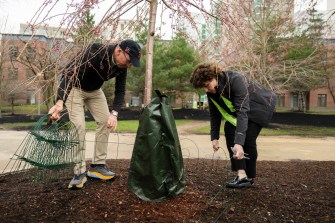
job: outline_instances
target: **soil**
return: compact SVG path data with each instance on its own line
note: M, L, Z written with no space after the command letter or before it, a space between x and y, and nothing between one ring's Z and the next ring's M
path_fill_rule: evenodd
M284 222L335 222L335 192L334 188L335 170L335 161L303 161L299 160L286 162L280 161L257 161L257 170L256 187L245 189L225 189L226 182L236 177L230 170L230 163L224 160L204 159L184 159L184 164L186 185L184 193L162 202L145 202L127 189L127 180L130 160L114 159L108 161L108 166L118 175L114 181L102 181L89 178L83 189L71 190L66 188L72 177L72 169L44 172L44 170L23 172L7 175L0 175L0 222L121 222L197 222L201 223L214 222L250 222L254 223L269 222L275 223ZM308 122L315 120L300 116L292 118L292 125L298 120ZM326 117L323 122L311 123L311 125L327 126L330 120L335 120ZM291 119L281 117L276 123L280 123ZM196 117L203 118L204 114L191 114L192 118ZM178 131L187 132L188 127L182 126ZM208 119L198 123L199 125L208 124Z
M184 193L162 202L147 202L140 199L126 188L130 160L108 160L108 166L116 172L118 176L114 181L102 181L89 178L83 189L67 190L67 184L72 177L70 170L64 170L60 172L50 171L45 180L35 180L38 173L40 177L43 171L35 172L19 173L0 176L0 222L202 222L303 222L334 222L335 216L335 193L334 189L335 169L335 161L312 162L308 161L285 162L275 161L259 161L257 168L256 188L240 189L225 189L225 183L235 177L229 169L231 164L224 160L196 159L184 159L184 163L186 184Z

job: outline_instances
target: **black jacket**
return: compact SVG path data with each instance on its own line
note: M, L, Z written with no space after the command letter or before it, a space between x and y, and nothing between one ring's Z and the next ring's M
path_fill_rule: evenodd
M117 45L106 45L95 43L88 47L86 51L82 54L80 54L71 61L62 72L62 76L57 93L57 100L61 99L65 102L69 93L73 86L81 89L85 91L92 91L100 89L104 82L115 77L115 96L113 104L113 110L119 111L123 102L125 94L127 70L126 68L119 68L114 64L112 62L111 57Z
M237 118L237 121L234 144L244 145L245 138L249 120L254 122L262 126L266 126L270 123L275 107L276 95L270 90L250 80L243 75L232 71L222 72L222 75L218 75L218 85L216 94L207 93L210 112L211 134L211 140L219 139L222 116L221 114L210 98L214 99L217 103L229 113ZM230 100L234 106L235 112L231 112L227 107L221 97L221 95Z

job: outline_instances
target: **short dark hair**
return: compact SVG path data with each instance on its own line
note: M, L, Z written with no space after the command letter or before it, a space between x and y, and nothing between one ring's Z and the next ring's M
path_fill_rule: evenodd
M194 88L200 88L204 87L205 83L212 80L214 78L215 78L221 73L221 69L218 67L217 63L208 62L204 62L199 64L195 67L191 77L190 82Z

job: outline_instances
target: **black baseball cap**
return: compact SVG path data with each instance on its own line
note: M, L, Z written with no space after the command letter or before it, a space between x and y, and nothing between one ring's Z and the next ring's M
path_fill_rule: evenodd
M126 53L130 56L130 58L132 65L136 67L140 67L140 59L142 55L141 53L141 49L140 45L136 42L132 40L128 39L126 40L124 40L119 43L119 47Z

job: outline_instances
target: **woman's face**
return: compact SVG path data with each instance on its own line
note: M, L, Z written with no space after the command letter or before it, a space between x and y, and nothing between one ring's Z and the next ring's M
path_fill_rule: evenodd
M207 92L210 93L215 94L217 90L217 81L214 77L211 81L205 82L203 89L204 89L207 94Z

